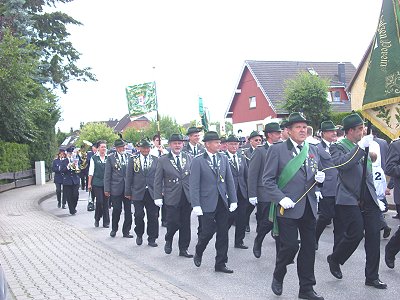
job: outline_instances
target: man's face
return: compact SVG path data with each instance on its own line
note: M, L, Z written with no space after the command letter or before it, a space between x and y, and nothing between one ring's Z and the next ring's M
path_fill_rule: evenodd
M289 127L288 128L288 132L292 140L299 144L303 143L307 136L307 123L303 122L297 122L299 123L295 123Z
M360 141L364 134L364 125L360 125L353 128L350 128L346 136L349 139L354 142L356 142Z
M140 152L143 156L147 156L148 155L150 151L150 147L140 147L138 148Z
M95 153L97 152L97 147L93 145L92 146L92 152Z
M154 146L158 147L159 145L160 147L161 142L160 138L156 137L158 138L156 138L153 140Z
M255 148L259 145L261 144L262 140L261 136L257 136L253 137L249 140L250 144L253 148Z
M281 135L281 139L283 140L287 140L289 137L288 129L286 127L282 130Z
M220 151L226 151L228 147L227 143L221 143L220 146Z
M169 143L170 148L172 152L176 155L179 155L183 147L183 142L181 141L173 141Z
M205 146L208 152L214 154L218 152L220 148L220 140L215 140L211 141L205 142Z
M200 139L200 133L193 133L189 135L189 140L191 144L195 145L199 143Z
M277 142L280 141L281 137L281 132L271 132L269 133L268 134L268 142L270 142L272 144Z
M106 144L100 144L98 150L100 154L104 155L106 153L107 149Z
M337 135L336 131L332 131L328 130L330 131L324 131L322 134L322 138L331 143L334 142L336 142L337 138Z
M120 154L122 154L124 152L125 146L118 146L120 147L116 147L116 151Z
M239 147L239 142L228 142L227 145L227 149L230 153L235 154L236 154L237 151Z

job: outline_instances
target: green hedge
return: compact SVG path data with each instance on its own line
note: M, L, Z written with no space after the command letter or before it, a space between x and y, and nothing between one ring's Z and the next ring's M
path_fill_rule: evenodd
M29 146L25 144L12 143L0 141L0 173L3 173L21 171L31 169L31 165L29 157Z

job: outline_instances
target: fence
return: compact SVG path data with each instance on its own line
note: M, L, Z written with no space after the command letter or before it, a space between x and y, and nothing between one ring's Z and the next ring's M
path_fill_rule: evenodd
M0 192L3 192L12 189L26 186L30 185L34 185L36 183L35 178L35 169L32 169L23 171L16 172L4 173L0 174ZM47 173L46 171L46 181L50 180L52 176L52 173ZM7 181L3 184L2 181Z

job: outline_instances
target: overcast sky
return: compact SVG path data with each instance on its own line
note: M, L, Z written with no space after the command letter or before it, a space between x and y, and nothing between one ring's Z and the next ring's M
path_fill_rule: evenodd
M212 121L222 120L236 86L245 60L335 61L350 61L357 67L375 32L382 0L285 0L204 0L200 1L184 0L140 0L76 0L56 7L81 22L83 26L69 26L70 39L77 50L82 54L79 63L80 67L92 67L99 81L86 83L72 82L66 95L59 95L63 121L56 125L63 131L69 131L70 127L77 129L80 122L107 120L111 118L121 119L128 112L125 88L130 85L156 80L160 114L173 116L180 124L195 119L198 113L198 96L202 97L205 105L209 108Z

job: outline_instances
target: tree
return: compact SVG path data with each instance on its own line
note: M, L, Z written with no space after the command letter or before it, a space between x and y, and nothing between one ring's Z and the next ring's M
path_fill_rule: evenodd
M118 135L114 133L113 129L109 127L104 123L88 123L83 126L83 127L80 132L79 138L76 143L76 145L81 146L79 145L83 144L83 140L86 140L93 143L97 142L99 140L105 140L108 144L112 144L118 137Z
M331 108L327 98L329 84L328 80L320 78L307 72L300 72L294 79L288 80L285 83L284 96L287 102L282 106L290 112L299 111L304 113L307 119L311 121L311 125L315 130L318 129L321 121L328 119L331 113Z
M59 146L64 142L68 135L67 133L61 131L59 127L56 134L56 144Z
M74 1L72 0L28 0L24 1L16 0L10 0L0 4L1 21L0 22L0 42L4 28L10 28L13 34L20 36L25 38L27 43L36 46L41 56L39 68L40 73L38 77L41 83L51 85L55 88L60 88L65 94L67 91L67 83L72 80L85 81L91 80L96 81L95 75L91 73L91 68L79 68L76 63L80 58L80 54L68 40L69 34L66 27L68 25L82 25L81 23L64 13L58 11L52 12L44 12L44 7L55 7L57 3L65 3Z
M141 139L145 137L144 132L143 130L138 130L132 127L127 129L123 132L123 139L134 144L138 143Z
M233 134L233 124L231 122L225 121L225 135L227 136L231 134ZM218 121L216 122L211 122L210 125L214 125L216 126L216 130L219 135L221 135L221 133L220 122Z
M174 119L169 116L160 116L160 131L161 137L165 138L169 138L171 134L176 133L185 133L183 127L178 124L175 119ZM149 127L145 129L143 133L143 137L150 139L156 134L157 134L158 129L157 128L157 124L156 120L152 120L150 123Z

